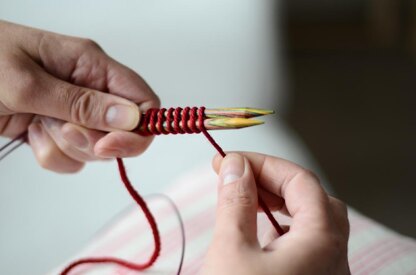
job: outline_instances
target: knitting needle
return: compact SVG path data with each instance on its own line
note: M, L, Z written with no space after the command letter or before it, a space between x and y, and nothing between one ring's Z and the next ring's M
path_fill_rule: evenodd
M257 117L276 113L272 110L244 107L236 107L232 108L225 108L205 109L204 114L206 118L204 124L207 130L232 129L236 129L248 127L262 124L265 122L250 118Z
M247 107L236 107L234 108L223 108L205 109L204 114L206 118L223 118L227 117L232 118L249 118L267 115L276 113L272 110L262 109L251 108ZM166 116L168 115L168 111L165 111L164 115Z
M27 133L26 131L22 133L15 138L11 140L4 145L0 148L0 161L4 159L6 157L16 149L24 143L26 142L27 138Z
M204 125L207 130L211 130L232 129L236 129L254 126L264 124L264 122L259 120L246 118L241 118L237 117L233 118L219 117L221 118L213 118L205 119L204 121Z
M236 117L243 118L249 118L261 116L265 115L274 114L274 110L261 109L245 107L236 107L234 108L221 108L209 109L205 109L205 116L209 118L225 117L236 118Z
M218 118L208 118L203 121L204 125L207 130L217 130L236 129L249 127L262 124L265 122L258 120L254 119L240 118L231 118L222 117ZM166 121L162 123L164 130L167 130L168 125ZM145 125L140 125L139 132L144 130ZM188 128L192 127L190 120L187 123ZM183 130L183 125L181 121L178 126ZM169 128L174 128L174 122L172 122ZM199 128L199 121L196 121L196 127ZM160 128L156 129L160 132L162 132Z
M25 140L23 138L19 138L17 139L12 141L8 143L0 149L0 161L7 157L7 156L23 144L25 143Z
M204 125L207 130L213 130L236 129L248 127L262 124L265 122L250 118L252 117L256 117L275 113L273 110L260 109L244 107L238 107L236 108L225 108L205 109L204 115L205 113ZM0 148L0 161L25 142L27 132L23 133ZM168 128L165 121L163 124L164 129ZM190 121L188 123L188 129L192 126ZM199 122L197 121L195 126L199 128ZM143 130L145 126L141 125L139 129ZM178 126L183 129L181 121ZM172 124L170 128L174 128Z

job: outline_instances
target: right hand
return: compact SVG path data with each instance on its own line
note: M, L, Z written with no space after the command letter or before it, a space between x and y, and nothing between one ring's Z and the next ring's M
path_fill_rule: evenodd
M81 169L86 161L118 157L135 156L144 151L153 139L128 132L138 125L141 113L152 107L160 107L159 99L141 77L132 70L110 58L97 44L90 40L67 36L0 21L0 136L13 138L28 129L29 142L38 161L43 168L58 172L75 172Z
M310 172L295 164L285 160L270 156L254 153L230 153L223 159L218 156L214 159L213 165L220 178L215 229L214 237L203 265L202 274L237 274L246 275L253 274L266 275L278 274L282 275L303 274L319 275L324 274L349 274L347 255L347 247L349 231L349 226L346 207L342 202L326 194L320 185L317 177ZM282 236L278 237L274 228L270 227L270 233L266 235L262 246L257 238L257 212L258 208L257 197L258 193L271 208L282 212L292 217L292 223L287 233Z

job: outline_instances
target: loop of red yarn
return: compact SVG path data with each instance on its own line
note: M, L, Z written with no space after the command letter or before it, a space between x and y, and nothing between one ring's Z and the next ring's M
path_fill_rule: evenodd
M158 109L154 108L150 109L144 114L138 127L133 131L142 135L149 136L147 135L187 134L200 133L204 127L204 115L205 107L188 107L182 108L178 107L168 109L164 108Z

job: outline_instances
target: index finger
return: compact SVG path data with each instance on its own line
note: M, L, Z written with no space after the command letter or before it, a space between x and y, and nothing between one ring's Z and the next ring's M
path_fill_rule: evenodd
M158 97L149 86L142 77L132 70L125 66L112 59L109 63L108 72L108 80L107 85L108 91L112 94L114 94L130 100L138 104L139 108L142 113L151 108L160 108L160 101Z
M160 100L143 78L132 70L112 59L109 63L107 74L108 74L107 84L108 92L112 94L120 96L134 102L138 105L140 112L144 113L151 108L160 108ZM95 153L99 156L104 157L112 157L116 156L120 157L133 156L140 154L148 147L154 136L141 136L134 133L130 133L121 131L116 131L108 134L98 141L94 149Z
M289 213L294 220L290 230L301 230L315 228L320 231L325 227L330 226L329 203L328 197L324 190L321 186L317 177L312 173L299 165L283 159L257 153L239 152L247 157L250 162L257 184L272 193L283 198ZM213 165L216 171L221 159L217 156L214 160Z

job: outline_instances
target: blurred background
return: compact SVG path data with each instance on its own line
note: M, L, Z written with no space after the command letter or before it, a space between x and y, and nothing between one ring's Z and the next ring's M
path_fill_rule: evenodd
M416 76L416 1L406 0L259 0L181 0L163 1L127 0L122 2L85 0L81 2L46 0L42 1L0 0L0 19L70 35L90 38L99 43L108 54L140 73L160 96L164 106L204 105L209 106L250 106L276 109L278 115L268 119L265 126L234 132L214 133L215 137L226 150L251 150L278 155L301 164L317 172L326 186L330 185L340 198L368 216L404 234L416 237L415 201L416 128L415 88ZM131 202L122 189L113 163L92 163L77 175L58 175L39 168L28 146L16 151L0 164L0 274L41 274L65 262L79 251L98 230ZM198 136L159 137L142 157L127 160L130 176L143 194L161 191L178 176L200 165L208 165L215 151Z
M291 96L291 106L286 117L291 126L298 132L321 166L339 197L365 214L402 233L416 237L416 169L416 67L416 0L354 0L320 1L292 0L283 2L282 18L284 43L284 54L287 63L288 91Z

